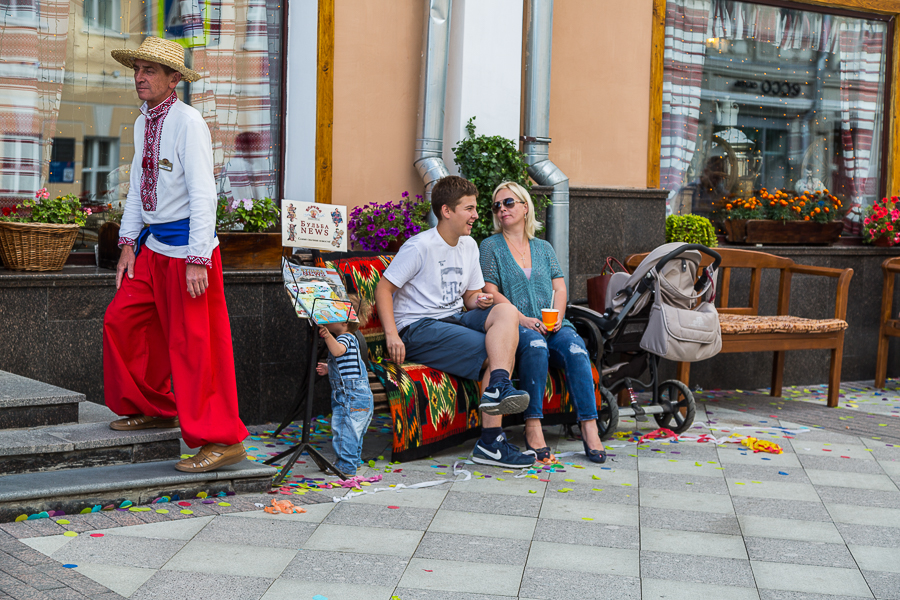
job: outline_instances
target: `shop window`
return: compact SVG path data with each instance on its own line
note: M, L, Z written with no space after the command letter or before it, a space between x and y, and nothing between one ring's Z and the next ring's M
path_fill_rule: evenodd
M86 229L99 227L109 210L119 210L129 188L129 166L135 153L133 127L141 102L135 93L132 72L110 57L110 50L122 47L136 49L148 34L175 40L184 46L187 65L204 76L198 82L178 84L178 98L197 109L208 124L212 140L215 179L218 193L248 197L277 196L281 155L281 56L284 4L281 0L149 0L138 2L115 0L86 0L77 3L54 0L0 0L0 95L9 99L6 110L0 111L0 207L13 206L45 185L53 195L74 194L83 197L94 213Z
M669 190L669 211L714 214L729 195L748 196L761 188L797 191L828 189L850 207L844 231L858 232L861 209L884 195L887 79L886 67L889 48L889 22L877 15L830 14L806 5L775 6L720 0L667 0L663 88L663 118L660 173L662 186Z
M84 138L82 169L82 198L92 204L99 202L104 199L108 192L107 181L109 175L118 165L117 149L119 140L112 138Z

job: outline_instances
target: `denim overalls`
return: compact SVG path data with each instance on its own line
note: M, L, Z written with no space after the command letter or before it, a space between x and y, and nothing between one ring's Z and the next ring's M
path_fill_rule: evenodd
M340 372L335 358L329 353L327 361L330 385L332 390L332 424L333 446L337 459L335 465L339 470L348 475L355 475L361 458L363 436L372 418L374 407L373 395L369 386L365 363L362 358L358 344L356 348L361 377L344 377Z

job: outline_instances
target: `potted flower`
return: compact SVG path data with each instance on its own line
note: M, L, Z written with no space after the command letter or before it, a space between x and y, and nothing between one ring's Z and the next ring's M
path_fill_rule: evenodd
M863 221L863 237L865 242L878 246L892 246L900 244L900 198L894 196L890 198L884 198L881 202L877 201L866 210L866 215Z
M396 252L405 240L429 227L427 220L431 205L420 195L416 195L414 200L410 198L409 193L405 191L401 195L401 200L397 202L389 201L383 204L373 202L367 205L357 206L351 211L348 226L350 240L356 247L369 251L391 251Z
M84 226L92 210L82 208L78 198L71 194L51 198L45 187L35 194L34 199L25 200L15 208L4 208L0 217L0 257L7 268L12 270L51 271L61 270L66 261L78 235L80 228Z
M841 201L826 189L799 193L785 189L772 191L763 188L747 198L728 196L723 199L724 205L724 226L727 233L727 240L732 243L761 244L828 244L836 242L843 229Z
M232 269L280 269L282 255L281 234L277 229L280 211L277 205L271 198L234 200L230 201L223 195L218 199L216 228L223 268ZM115 268L119 255L117 244L121 215L117 214L118 219L111 219L101 227L100 237L101 247L99 258L101 268Z
M230 200L222 194L219 198L217 209L217 232L223 268L236 269L279 269L281 264L282 248L281 234L278 228L280 211L278 205L271 198Z

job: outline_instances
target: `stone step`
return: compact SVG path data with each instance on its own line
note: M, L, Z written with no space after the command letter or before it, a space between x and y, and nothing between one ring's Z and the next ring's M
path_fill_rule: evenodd
M247 460L207 473L185 473L174 470L175 460L135 464L82 468L50 472L9 475L0 477L0 522L12 521L21 514L29 515L46 511L63 511L67 514L78 514L85 508L96 506L119 505L127 499L136 505L147 504L160 497L177 495L183 498L194 498L200 492L206 492L212 497L220 492L257 493L269 491L274 475L278 472L275 468Z
M134 431L115 431L109 428L107 421L30 429L14 429L0 430L0 475L53 471L110 465L118 465L176 459L181 456L180 429L153 429Z
M0 370L0 429L48 426L78 422L78 404L85 401L85 395Z

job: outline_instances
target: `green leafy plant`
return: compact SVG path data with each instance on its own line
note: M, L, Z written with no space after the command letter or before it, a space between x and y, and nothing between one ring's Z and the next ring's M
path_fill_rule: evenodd
M89 208L82 208L80 200L74 194L69 194L51 199L49 192L44 187L35 194L34 199L27 199L14 208L3 208L0 220L33 223L74 224L84 228L87 218L93 211Z
M466 126L467 138L458 142L453 151L461 176L472 182L478 190L477 206L479 217L474 224L471 235L479 242L483 239L493 234L493 224L491 208L492 198L491 194L496 186L505 181L514 181L530 191L532 184L527 172L527 165L524 154L520 152L512 140L499 136L476 135L474 121L476 117L471 117ZM537 212L550 204L545 196L532 197Z
M242 231L250 233L259 232L266 232L274 229L278 222L280 211L276 203L269 197L256 200L250 199L245 199L229 201L225 195L220 195L217 207L217 231Z
M371 251L385 250L392 241L404 240L428 228L428 215L431 210L430 204L420 195L416 195L414 200L410 199L409 194L406 190L401 195L401 200L396 203L389 201L383 204L373 202L367 205L356 207L351 211L348 226L350 240L364 250Z
M666 220L666 242L682 242L700 244L710 247L716 247L718 243L715 232L715 228L707 218L691 214L685 215L670 215Z

